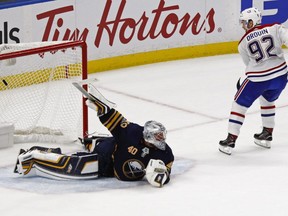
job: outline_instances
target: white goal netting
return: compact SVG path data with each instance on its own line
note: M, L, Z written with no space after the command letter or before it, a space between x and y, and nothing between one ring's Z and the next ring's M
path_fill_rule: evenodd
M70 142L78 137L83 135L83 121L88 121L84 119L82 97L81 93L72 85L72 82L81 80L87 76L87 71L83 71L83 61L87 61L86 57L83 58L83 48L80 43L66 42L40 42L38 43L8 44L0 45L0 124L4 122L13 123L15 128L14 142Z

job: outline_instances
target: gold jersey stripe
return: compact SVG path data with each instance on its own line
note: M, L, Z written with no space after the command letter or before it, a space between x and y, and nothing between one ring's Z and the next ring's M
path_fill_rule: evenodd
M122 114L115 122L111 128L110 127L109 131L113 131L114 129L123 118Z
M100 107L101 111L99 112L103 113L105 109L105 108L100 102L96 101L95 100L96 105Z
M111 131L116 127L119 122L119 121L123 119L123 116L117 111L116 110L114 114L113 112L113 114L104 125L105 125L106 128L110 131Z
M108 125L109 123L113 117L117 114L117 112L115 109L112 115L111 113L111 115L107 121L102 124L106 127L107 123Z

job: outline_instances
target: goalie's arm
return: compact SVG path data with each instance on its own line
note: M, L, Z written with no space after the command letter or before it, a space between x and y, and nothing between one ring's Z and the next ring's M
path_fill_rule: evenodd
M86 105L90 108L96 111L100 121L110 132L116 140L119 140L121 136L124 132L128 125L134 125L136 128L141 126L135 124L129 123L124 117L121 113L114 109L116 106L116 104L110 101L103 96L93 85L89 85L89 96L85 97L89 100L86 101ZM84 94L85 90L80 86L76 84L74 86L81 91L84 95L87 95L87 92Z
M128 125L134 125L135 127L139 127L135 124L131 123L127 121L127 120L121 113L114 109L112 109L104 115L99 117L99 119L103 125L107 128L116 140L122 139L120 138L121 134L125 134L125 132L128 127ZM123 136L122 137L123 139Z

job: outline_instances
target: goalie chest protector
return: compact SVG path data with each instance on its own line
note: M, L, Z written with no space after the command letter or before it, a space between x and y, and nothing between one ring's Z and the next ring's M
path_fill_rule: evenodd
M2 148L11 147L13 145L14 141L13 137L14 131L14 125L9 123L0 123L0 149Z

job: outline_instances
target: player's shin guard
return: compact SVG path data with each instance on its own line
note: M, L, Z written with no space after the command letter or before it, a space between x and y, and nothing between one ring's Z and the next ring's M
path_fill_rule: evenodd
M221 140L219 143L219 151L228 155L231 155L232 154L232 150L235 146L235 144L237 137L236 135L233 135L229 133L226 139L225 140Z
M263 127L263 129L261 133L254 134L254 143L262 147L267 148L271 148L272 135L273 129L274 128L269 128Z

